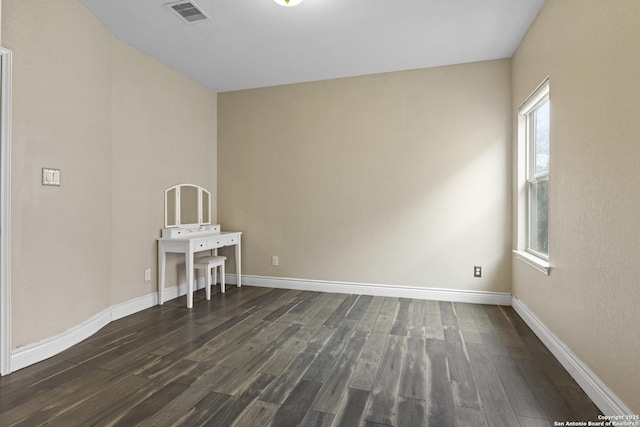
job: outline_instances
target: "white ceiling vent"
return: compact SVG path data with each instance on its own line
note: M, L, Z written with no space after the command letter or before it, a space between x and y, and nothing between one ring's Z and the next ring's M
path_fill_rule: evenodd
M188 23L198 22L197 21L209 19L196 4L191 1L179 1L166 4L169 7L181 17L185 21Z

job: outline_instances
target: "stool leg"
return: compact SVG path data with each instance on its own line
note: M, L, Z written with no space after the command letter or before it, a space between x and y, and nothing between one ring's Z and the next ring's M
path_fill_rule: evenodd
M196 272L194 269L193 276L193 286L191 296L192 304L193 302L193 295L197 292L198 288L198 282ZM187 293L189 294L189 289L187 289ZM193 307L191 306L192 307L187 307L189 308Z
M221 293L225 293L225 263L223 262L220 267L221 273Z
M206 279L205 277L206 299L210 301L211 293L211 289L210 291L211 285L211 278L210 273L211 275L211 270L212 269L208 268L205 271Z

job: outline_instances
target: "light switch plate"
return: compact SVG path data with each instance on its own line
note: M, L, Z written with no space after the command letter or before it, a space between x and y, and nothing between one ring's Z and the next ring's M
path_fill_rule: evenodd
M53 186L60 186L60 169L42 168L42 185Z

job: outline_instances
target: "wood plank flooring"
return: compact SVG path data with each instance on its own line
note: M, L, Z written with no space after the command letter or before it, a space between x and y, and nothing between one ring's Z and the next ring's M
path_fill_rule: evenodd
M598 409L514 311L508 307L260 288L230 288L226 294L216 293L206 302L203 291L197 292L193 310L186 309L184 297L113 322L88 339L57 356L4 377L0 377L0 426L9 426L263 426L459 426L552 426L554 421L576 421L597 420Z

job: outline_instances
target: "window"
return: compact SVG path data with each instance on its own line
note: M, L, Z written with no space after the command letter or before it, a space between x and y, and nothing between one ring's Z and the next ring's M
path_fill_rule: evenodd
M528 168L527 175L528 197L528 241L527 250L548 260L548 207L549 185L549 102L547 97L538 105L526 114L527 130L527 138Z
M526 261L531 262L548 274L549 246L549 206L550 120L549 83L546 79L539 87L522 105L519 110L520 117L519 124L521 159L519 176L523 178L519 181L523 192L520 202L523 206L519 206L520 214L518 218L524 222L524 227L520 227L523 235L519 235L518 249L517 253Z

